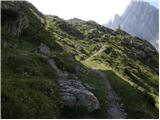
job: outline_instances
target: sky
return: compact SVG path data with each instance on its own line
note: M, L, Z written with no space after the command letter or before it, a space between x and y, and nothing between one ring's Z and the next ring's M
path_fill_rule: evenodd
M108 22L111 19L113 19L114 15L117 14L121 15L124 11L127 6L130 2L132 0L27 0L29 1L40 11L44 14L52 15L56 15L61 18L67 20L73 18L78 18L84 20L91 20L95 21L100 24L104 24ZM158 3L157 2L159 1L155 0L144 0L149 2L157 7Z

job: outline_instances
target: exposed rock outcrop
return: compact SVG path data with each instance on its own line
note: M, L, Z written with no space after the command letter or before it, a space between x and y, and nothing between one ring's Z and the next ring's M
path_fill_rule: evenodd
M17 13L20 8L20 4L19 3L15 1L16 2L11 2L7 1L9 2L6 1L5 2L4 1L2 5L1 3L1 9L9 10L13 11L17 11Z
M60 90L60 94L62 98L62 103L63 105L72 107L73 106L82 106L87 108L87 110L91 112L100 108L100 105L98 100L93 93L92 93L85 88L80 81L74 80L59 80Z
M91 112L100 108L100 104L98 100L94 94L88 90L87 90L85 86L83 86L81 82L77 80L73 80L67 79L69 73L63 72L57 67L55 62L54 59L49 59L48 61L52 68L57 72L59 79L59 85L61 98L62 102L62 106L65 106L72 107L78 106L82 107L82 106L87 108L87 110ZM92 90L96 88L91 87L88 85L87 84L88 89Z
M2 25L5 25L9 32L10 32L18 36L22 33L22 31L28 27L29 25L29 21L27 17L25 15L20 9L20 5L22 5L17 2L3 2L2 6L1 7L2 19L4 19L2 23Z

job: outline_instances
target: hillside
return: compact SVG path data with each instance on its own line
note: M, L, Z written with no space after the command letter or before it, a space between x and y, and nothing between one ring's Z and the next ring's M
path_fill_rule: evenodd
M159 9L151 5L147 2L141 1L132 1L128 6L124 12L121 16L117 15L115 15L114 19L107 23L106 26L115 30L116 29L120 26L122 27L120 28L126 31L130 34L134 36L137 36L146 40L148 40L158 51L159 44L158 46L159 34Z
M93 21L84 21L76 18L66 21L56 16L44 15L35 8L31 3L24 1L11 2L1 1L1 15L2 19L1 34L1 59L2 63L1 82L2 118L102 118L158 118L159 94L159 80L158 53L154 47L148 42L137 37L133 37L124 31L118 29L115 31L100 25Z

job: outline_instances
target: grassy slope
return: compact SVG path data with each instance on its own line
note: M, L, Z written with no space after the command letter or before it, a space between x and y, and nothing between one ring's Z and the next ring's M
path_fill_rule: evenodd
M142 105L146 107L139 108L139 104L137 104L137 101L132 101L128 100L128 104L125 100L124 104L127 106L133 103L135 105L134 110L130 107L125 109L128 113L128 118L133 118L135 113L135 118L157 118L158 114L158 108L157 110L158 102L158 76L155 70L158 64L158 54L156 51L148 42L135 37L132 37L126 33L120 30L114 32L106 28L104 28L92 22L84 22L83 24L79 23L74 25L79 31L80 35L83 34L84 38L82 39L73 37L65 31L61 30L57 25L57 20L64 24L66 22L51 16L47 18L50 24L49 26L57 30L58 35L65 35L65 38L61 37L57 40L60 45L69 53L73 56L75 56L75 59L79 61L89 68L98 68L101 70L106 70L110 69L118 73L126 79L130 83L133 85L122 89L123 91L128 90L130 91L130 95L123 95L126 96L133 97L133 95L140 99ZM106 49L98 54L88 61L85 60L99 51L104 45ZM139 51L143 51L146 55L146 56L139 55ZM142 91L141 95L136 94L136 89ZM126 43L131 41L133 39L133 45L127 45ZM119 87L119 84L113 84L113 88ZM123 96L121 91L121 94L117 91L121 98ZM114 79L113 74L110 78L110 80ZM100 33L100 37L97 32L92 31L96 30ZM121 79L123 84L124 79ZM154 111L149 114L147 114L151 111ZM97 48L97 45L101 47ZM148 99L144 99L145 96ZM67 27L66 25L62 27ZM117 80L120 81L120 79Z
M100 26L93 22L84 23L77 26L69 24L65 21L54 16L41 16L41 14L35 14L38 12L29 4L23 5L23 9L28 18L32 21L29 28L25 30L19 38L10 34L5 29L2 29L2 104L2 117L5 118L75 118L106 118L106 105L107 107L106 96L107 92L103 83L99 77L94 72L89 70L89 68L95 67L99 68L101 70L107 70L111 68L126 79L131 82L136 84L146 90L145 93L149 92L156 96L158 92L158 76L153 69L158 63L158 54L144 41L136 39L137 44L144 44L146 51L150 55L146 57L153 58L149 62L141 60L141 57L133 57L139 49L122 44L124 40L133 38L122 31L115 33L110 30ZM49 57L53 58L56 60L58 67L62 70L69 72L69 79L80 79L83 83L87 83L96 89L91 91L96 95L99 100L101 105L101 109L92 113L88 113L84 108L66 108L60 109L59 102L59 98L57 86L57 77L55 72L49 66L45 60ZM136 86L131 86L118 77L113 72L107 71L107 74L114 88L124 103L125 108L128 114L128 118L154 118L158 116L156 107L149 104L154 104L151 97L151 103L148 94L145 94L149 101L143 97L144 93L137 94ZM45 56L31 52L42 42L49 46L52 52L49 56ZM106 50L94 57L89 61L84 61L98 51L103 45L106 45ZM140 100L142 108L140 108L138 103L133 99L133 97ZM82 74L82 70L76 70L77 66L88 71ZM9 46L4 47L5 42L6 40ZM88 68L84 67L81 63L89 67ZM28 6L33 9L28 10ZM81 62L82 63L76 62L75 59ZM121 90L118 90L119 86L121 86ZM125 91L131 91L126 93Z
M4 35L2 31L2 43L4 39L6 43L7 41L8 46L7 47L3 47L3 42L2 45L2 83L1 81L2 87L2 118L55 118L59 115L58 102L59 102L57 85L57 77L55 73L47 63L45 58L42 55L30 52L35 48L35 45L31 44L31 43L21 39L18 39L13 36L9 34L6 35L7 32L4 33Z
M68 51L72 53L73 51L78 54L75 54L75 58L88 67L92 68L96 68L100 70L108 70L108 69L112 70L112 74L107 71L110 80L114 88L121 98L123 98L126 110L128 114L128 118L158 118L158 93L159 77L157 74L155 69L158 68L158 53L148 42L135 37L132 37L126 33L118 29L114 34L110 30L103 32L103 26L101 29L97 29L97 25L87 22L83 22L83 25L80 21L78 24L73 25L79 29L86 37L82 40L78 40L72 39L59 41L66 43L66 49L68 46ZM100 31L102 35L98 38L95 34L95 32L89 34L88 31L93 31L93 29ZM96 54L99 50L103 48L104 45L107 49L103 52L99 52L99 54ZM118 73L121 76L123 76L123 79L119 79L114 73ZM130 40L134 41L132 45L124 43L132 41ZM145 53L145 57L143 54L139 55L141 51ZM93 54L97 55L88 60L89 57L95 55ZM125 87L121 87L121 91L118 89L120 85ZM97 45L100 45L100 49L96 48ZM129 91L127 95L125 91ZM138 100L134 100L134 98L137 99Z
M29 20L29 27L23 31L20 37L18 37L7 31L7 26L5 25L5 21L3 21L2 32L2 83L2 118L55 118L59 117L60 112L59 111L59 100L57 78L56 74L47 63L47 58L41 54L32 52L37 48L41 42L48 44L52 47L51 50L53 50L53 46L56 46L56 44L45 29L45 25L43 15L36 10L31 4L19 2L16 4L20 4L21 12L25 14ZM58 50L61 48L57 46L58 47L54 47L54 50ZM5 13L6 17L10 13ZM2 10L2 17L4 15ZM7 19L11 19L10 17Z
M30 21L30 26L22 32L21 36L17 37L11 33L8 33L7 28L3 20L4 25L2 27L2 118L69 118L102 118L106 118L106 105L105 98L106 94L105 87L101 82L99 77L97 75L93 75L92 72L86 72L86 75L82 75L80 70L75 70L76 66L77 67L89 70L85 67L79 63L74 60L70 55L63 50L60 43L58 43L59 37L66 38L63 36L69 34L73 35L73 33L62 34L63 25L61 29L57 25L59 31L52 31L48 29L48 20L46 20L42 14L38 14L35 8L30 4L21 4L22 10ZM66 108L67 110L64 108L60 109L60 101L58 89L57 78L56 72L52 69L47 62L47 58L54 58L56 61L59 68L68 72L70 79L78 79L91 85L97 89L93 91L97 97L100 101L101 109L92 113L89 112L83 108ZM52 52L47 56L41 54L33 51L39 46L41 42L49 46ZM58 30L53 28L51 29Z
M105 71L107 75L109 80L110 80L111 84L113 87L113 88L121 99L122 103L124 103L124 108L126 111L128 115L127 114L127 118L131 118L135 119L142 118L158 118L158 110L156 107L155 109L154 100L151 96L146 95L148 94L144 92L142 92L136 88L132 86L128 83L126 82L120 77L113 72L114 71L108 70L110 71Z
M85 62L81 62L85 65L89 67L92 67L102 71L105 72L113 88L120 98L121 103L125 104L124 105L125 112L127 113L127 118L158 118L158 110L159 112L158 104L159 104L158 100L159 100L158 96L152 93L149 96L149 94L146 90L141 88L141 87L130 80L126 77L122 75L118 72L109 66L106 66L105 64L97 62L98 61L89 61Z

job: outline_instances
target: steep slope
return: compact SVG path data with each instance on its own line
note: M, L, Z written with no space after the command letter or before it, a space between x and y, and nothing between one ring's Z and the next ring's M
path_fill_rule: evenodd
M58 91L57 80L57 75L53 71L46 61L46 57L34 52L34 51L42 41L47 42L47 39L51 39L48 33L44 28L44 16L34 7L29 3L25 2L5 2L1 2L2 8L1 7L2 17L2 34L1 32L2 40L2 83L1 81L2 89L2 118L56 118L59 114L58 104L59 99L56 91ZM39 24L38 26L35 24Z
M130 36L129 34L121 30L114 31L98 24L93 21L83 21L79 19L74 19L66 21L56 16L46 16L39 12L34 6L27 2L6 2L2 1L2 12L2 83L2 118L115 118L117 114L109 114L110 105L118 103L123 103L124 114L126 118L158 118L158 73L158 52L153 48L151 44L146 41L139 38ZM111 95L110 90L105 83L106 78L111 83L113 90L116 92L118 100L115 96L112 96L115 100L113 104L107 96Z
M134 36L137 36L144 39L149 41L152 45L158 49L159 31L159 10L153 6L146 2L142 1L132 1L121 16L117 15L115 16L114 20L106 24L106 26L115 30L116 29L120 26L122 27L120 28L126 31L130 34Z
M78 30L57 17L54 17L56 22L54 27L49 27L53 30L48 29L49 22L46 17L41 13L31 4L27 2L11 2L1 1L2 7L1 6L2 15L2 34L1 32L2 40L2 83L1 81L2 89L2 118L79 118L99 118L97 117L105 118L107 113L105 111L106 104L105 101L106 92L103 84L100 80L100 77L84 66L78 62L74 60L74 58L62 48L60 43L58 43L59 37L64 38L70 37L79 39L79 38L83 37ZM67 84L69 83L67 81L73 80L75 84L83 86L86 85L85 90L87 94L82 93L81 95L85 95L94 99L98 99L100 107L97 111L95 105L90 105L91 109L93 106L93 112L88 111L83 105L87 105L87 103L83 103L82 106L76 106L70 107L66 106L62 106L62 102L59 83L59 73L57 69L63 73L67 73L67 79L60 78L64 81L65 79ZM55 68L51 61L55 61ZM73 98L65 96L70 100ZM76 88L72 90L79 90L84 91ZM71 89L73 87L72 85L68 87ZM94 90L90 90L93 86ZM92 99L88 102L92 103ZM84 100L88 98L84 98L83 102Z

